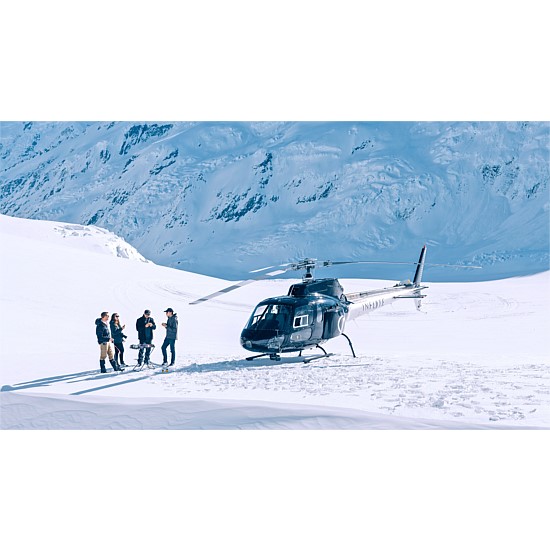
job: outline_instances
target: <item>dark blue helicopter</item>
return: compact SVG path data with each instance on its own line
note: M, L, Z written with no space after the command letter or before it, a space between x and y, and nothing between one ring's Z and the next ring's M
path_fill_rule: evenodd
M427 288L421 284L424 265L444 266L441 264L425 264L426 246L423 246L418 262L333 261L318 261L314 259L305 259L300 262L280 265L277 270L266 273L260 277L240 282L192 302L191 306L219 296L248 284L293 270L306 270L301 283L292 284L286 296L268 298L259 303L242 331L240 339L241 345L247 350L259 354L245 358L249 360L268 355L273 360L280 360L281 353L299 352L300 356L304 350L315 347L321 349L324 354L306 358L304 362L330 355L320 345L328 340L342 335L347 339L354 357L356 357L351 340L344 332L347 321L389 304L396 299L413 298L416 306L420 310L421 299L425 297L421 291ZM390 287L347 294L338 280L334 278L315 279L313 273L314 268L348 264L408 264L417 265L413 281L407 280ZM253 271L253 274L273 268L269 267ZM479 266L448 266L444 267L475 267Z

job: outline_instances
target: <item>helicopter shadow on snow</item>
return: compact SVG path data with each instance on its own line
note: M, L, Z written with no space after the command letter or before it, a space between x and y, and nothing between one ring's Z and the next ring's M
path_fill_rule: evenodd
M283 358L279 361L275 361L268 358L255 359L251 362L244 359L231 360L209 363L193 363L189 365L177 368L172 372L183 373L201 373L231 371L272 368L275 367L287 368L304 367L313 367L322 369L329 368L356 366L368 366L368 362L362 361L359 357L354 360L353 364L348 364L344 357L336 354L330 356L317 358L306 362L309 356L297 357L287 357Z

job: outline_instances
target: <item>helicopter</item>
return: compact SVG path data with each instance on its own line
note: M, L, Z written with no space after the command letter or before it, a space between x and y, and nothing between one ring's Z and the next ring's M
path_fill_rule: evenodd
M244 349L258 354L245 358L250 361L257 358L268 356L271 360L280 361L283 353L298 352L301 358L304 350L318 347L324 354L303 358L304 363L331 355L320 345L329 340L341 336L347 339L352 355L356 357L352 342L345 332L346 323L360 316L380 308L398 299L414 299L417 310L421 309L421 299L427 296L421 292L429 287L421 284L425 265L445 267L480 268L476 266L433 264L425 264L427 246L423 245L418 262L334 261L308 258L296 262L258 269L250 273L259 273L277 267L274 271L268 272L259 277L239 282L190 303L194 305L204 302L251 283L291 271L305 270L301 283L292 284L286 296L267 298L257 305L241 333L240 342ZM342 286L336 278L315 279L313 269L346 264L377 264L381 263L417 265L413 280L404 280L390 287L345 294Z

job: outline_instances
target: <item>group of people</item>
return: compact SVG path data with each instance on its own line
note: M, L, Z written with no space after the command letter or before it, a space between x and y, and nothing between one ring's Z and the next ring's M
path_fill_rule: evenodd
M125 325L121 325L119 313L113 313L109 321L109 312L104 311L96 321L96 334L100 350L100 368L102 373L107 373L105 363L107 356L114 371L123 371L126 366L124 362L124 340L128 338L123 332ZM156 328L155 322L151 315L151 311L147 308L141 317L136 320L136 327L139 343L138 365L149 364L153 338L153 332ZM177 315L172 308L167 308L166 312L167 320L161 324L166 330L166 336L161 348L163 356L163 367L173 366L175 362L175 343L177 339L178 323ZM168 366L167 350L169 346L171 354L171 361Z

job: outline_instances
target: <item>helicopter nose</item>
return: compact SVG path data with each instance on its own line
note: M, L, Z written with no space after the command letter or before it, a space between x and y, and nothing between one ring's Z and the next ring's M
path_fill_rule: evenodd
M241 336L240 340L241 346L245 348L246 349L252 349L252 342L249 340Z
M250 331L244 330L240 338L240 342L242 347L248 350L262 352L276 352L280 350L284 341L284 335L280 335L275 331L261 331L261 334L250 334Z

